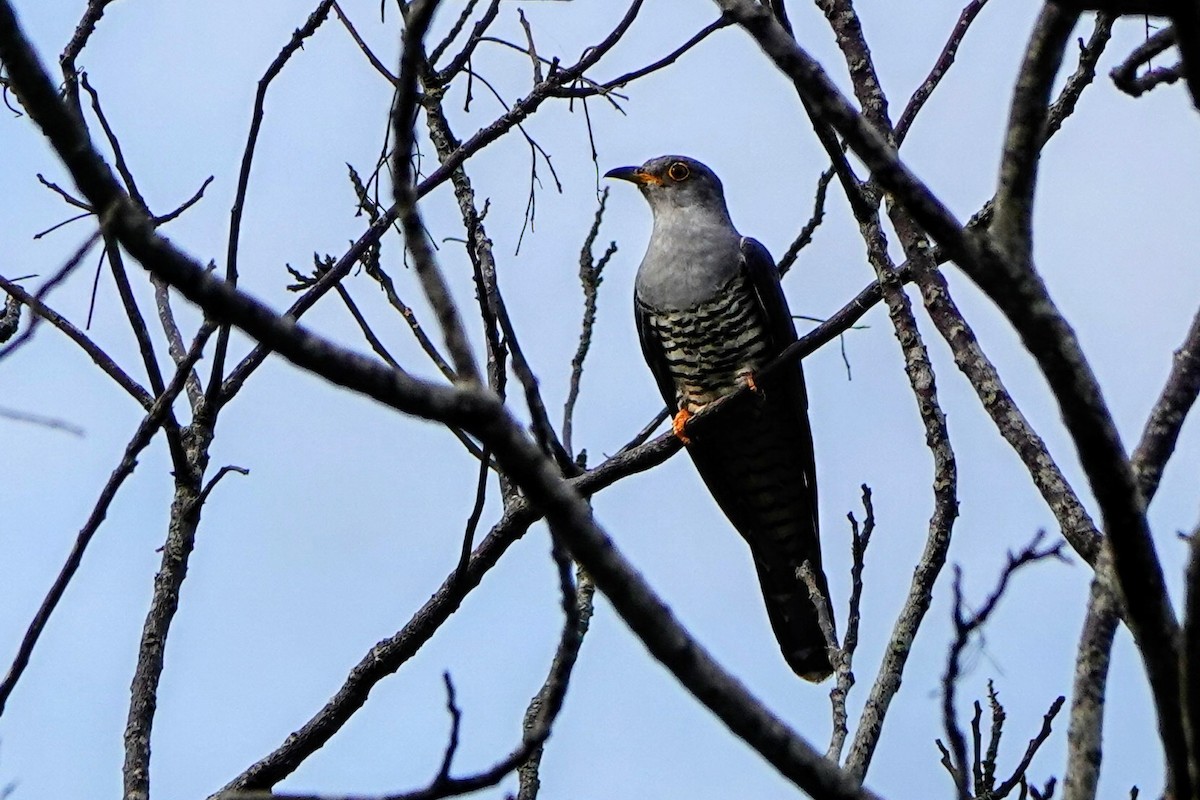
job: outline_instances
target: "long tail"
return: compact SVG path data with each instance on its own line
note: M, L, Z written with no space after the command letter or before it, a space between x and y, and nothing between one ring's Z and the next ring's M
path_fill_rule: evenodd
M752 551L770 621L786 662L803 679L820 682L832 672L825 636L820 629L818 611L798 570L807 560L812 570L820 594L828 604L829 593L821 562L816 503L816 481L811 435L803 406L795 393L774 382L762 392L727 410L724 420L695 438L688 451L712 494Z
M820 682L830 675L832 671L825 635L820 626L818 611L812 600L807 586L797 575L800 565L788 559L763 560L756 556L755 560L765 605L771 625L785 660L797 675L809 681ZM829 591L824 573L819 564L809 562L821 597L828 603Z

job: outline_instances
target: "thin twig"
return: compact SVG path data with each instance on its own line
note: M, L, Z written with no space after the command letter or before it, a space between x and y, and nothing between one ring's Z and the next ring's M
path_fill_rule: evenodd
M144 408L148 410L154 403L153 396L124 371L115 361L84 333L55 311L43 303L38 297L27 292L17 284L0 275L0 287L10 296L31 309L36 316L45 320L65 335L85 352L91 360ZM0 350L1 359L8 350ZM34 327L31 321L30 328Z
M958 50L972 23L988 0L970 0L963 9L942 50L930 72L914 92L902 112L895 126L894 137L897 148L901 145L918 114L954 63Z
M386 67L362 38L339 4L334 0L333 9L338 18L373 68L392 84L396 84L397 78Z
M623 87L645 76L653 73L673 64L683 55L701 43L713 33L734 24L733 20L722 15L699 31L687 41L666 56L650 64L598 85L561 87L554 92L556 96L586 99L594 95L609 96L616 89Z
M1129 56L1110 72L1110 76L1117 88L1135 97L1140 96L1146 89L1139 85L1137 70L1156 56L1177 44L1177 34L1173 25L1158 31L1132 50Z
M599 202L592 225L581 249L579 274L584 296L584 309L581 321L580 334L576 353L572 360L567 398L565 402L562 429L562 442L567 454L573 457L575 453L573 443L573 427L575 406L579 396L584 364L591 345L597 310L598 289L602 281L603 269L617 251L617 243L611 242L603 255L597 261L591 251L599 232L608 195L607 186L600 195Z
M856 651L861 620L861 603L864 585L862 578L865 565L865 555L875 528L875 520L871 489L864 483L861 487L864 518L861 529L853 513L847 513L852 535L851 593L848 604L846 631L840 648L834 661L835 673L835 685L830 691L830 697L833 721L831 739L825 758L839 764L848 733L848 717L846 705L849 693L856 681L852 670L854 655Z
M53 322L48 309L42 301L50 292L68 278L75 270L91 248L101 238L100 230L92 233L75 251L63 265L32 295L26 292L14 283L0 277L0 286L9 295L17 298L35 311L36 315L23 333L13 338L0 348L0 361L32 338L40 320L44 318ZM60 316L54 315L59 321L66 322ZM61 330L63 326L56 324Z
M1017 555L1010 554L995 587L977 611L971 614L965 613L962 589L962 570L956 566L953 587L954 596L953 617L955 636L948 653L946 667L942 680L942 713L946 736L949 742L958 794L961 800L971 800L967 782L967 757L965 740L957 723L955 703L955 694L960 671L960 658L971 637L985 625L1001 599L1013 575L1022 567L1050 558L1063 559L1062 549L1065 543L1060 541L1044 549L1038 549L1046 533L1040 530L1030 543ZM1061 698L1056 705L1061 706Z
M593 610L594 582L582 567L577 569L575 585L570 582L570 562L558 548L552 551L559 569L564 611L564 629L548 675L542 686L529 703L523 721L523 728L526 738L537 738L542 740L518 767L519 787L517 800L535 800L540 785L539 772L544 752L544 731L561 710L567 686L579 654L583 639L588 631Z
M836 171L831 167L823 172L818 180L815 193L813 210L809 220L805 224L795 239L778 261L777 268L781 276L785 275L792 267L802 249L811 243L813 235L824 219L824 212L827 189Z
M333 0L322 0L302 25L296 30L268 67L258 82L249 130L241 161L234 201L230 213L230 225L226 250L225 279L232 285L236 285L238 278L238 260L240 236L252 163L263 120L266 94L271 84L294 54L302 48L305 40L311 37L326 19L333 4ZM209 406L218 407L225 401L222 383L225 379L225 363L230 331L228 326L223 326L218 334L208 386L205 393Z
M392 163L394 194L405 236L405 243L428 300L433 308L455 371L456 380L468 384L480 384L480 376L462 321L430 247L416 204L418 194L413 182L412 155L414 136L414 122L417 111L417 79L423 59L422 41L437 5L437 0L415 0L408 8L404 33L396 98L392 116L395 145Z
M48 416L0 406L0 417L12 421L56 431L60 431L81 438L86 436L86 431L81 427L63 419Z

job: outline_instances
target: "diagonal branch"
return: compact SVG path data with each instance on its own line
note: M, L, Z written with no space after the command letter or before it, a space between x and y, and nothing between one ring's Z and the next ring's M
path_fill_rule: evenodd
M572 362L567 398L565 402L562 429L563 446L569 456L574 457L573 428L575 407L580 392L584 363L591 346L597 311L598 294L604 268L618 249L614 240L598 260L593 255L592 248L599 233L609 189L605 188L601 194L592 225L581 249L579 274L584 296L584 309L581 321L579 341Z
M80 531L64 564L26 631L13 662L0 686L0 715L26 667L33 650L52 614L82 562L86 549L105 518L109 507L123 483L133 472L137 464L137 457L149 444L167 417L173 403L183 388L193 366L199 360L212 328L203 327L184 360L177 369L175 376L162 394L155 399L127 445L122 459L107 481L88 519Z
M235 286L238 279L238 252L243 215L251 168L258 138L264 116L266 94L272 82L293 55L303 47L304 41L312 36L328 16L333 0L323 0L309 16L303 26L295 30L291 38L268 67L263 76L258 82L249 131L241 162L234 202L230 212L230 223L226 255L226 279ZM210 406L218 406L222 400L222 384L230 331L224 326L218 334L208 386L205 394Z
M17 284L0 275L0 289L30 308L34 314L45 320L60 331L82 349L94 363L142 406L147 411L155 402L153 396L124 371L114 360L82 331L57 312L47 306L36 296L29 293ZM0 357L4 355L6 351L0 351Z
M901 145L917 116L955 61L958 50L968 30L988 0L970 0L963 9L955 25L931 71L911 96L895 126L894 137L897 148Z
M444 278L436 262L422 222L416 207L417 189L413 181L412 152L418 101L417 75L424 61L422 41L438 4L437 0L415 0L407 8L396 98L392 118L395 146L392 159L393 189L407 248L413 259L415 270L438 320L458 381L470 384L480 384L480 375L461 319Z
M1172 369L1160 395L1146 422L1141 438L1131 457L1132 468L1140 489L1148 504L1156 492L1166 463L1173 453L1184 422L1200 393L1200 311L1194 318L1183 342L1174 354Z

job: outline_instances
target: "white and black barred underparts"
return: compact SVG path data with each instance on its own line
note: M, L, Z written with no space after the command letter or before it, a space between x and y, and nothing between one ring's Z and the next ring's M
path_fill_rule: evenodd
M647 309L647 317L654 336L660 342L669 373L674 380L679 407L695 412L705 405L734 390L770 359L768 334L756 293L745 275L740 272L713 298L692 308L680 310Z

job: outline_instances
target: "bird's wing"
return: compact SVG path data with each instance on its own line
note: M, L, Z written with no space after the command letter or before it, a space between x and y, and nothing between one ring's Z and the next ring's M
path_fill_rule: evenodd
M652 328L651 311L635 297L634 306L636 325L644 358L652 373L668 409L673 415L678 409L678 405L674 380L670 373L669 364L662 343Z
M761 243L751 237L743 237L741 241L741 259L765 316L771 341L771 349L773 356L797 339L795 325L782 290L779 273L769 252Z
M763 245L753 238L743 237L741 244L741 255L744 267L762 308L771 340L770 352L773 357L797 340L795 325L780 283L780 277L770 254ZM808 401L803 371L798 361L795 366L782 366L764 382L776 393L783 392L790 410L795 415L802 444L801 457L805 462L806 486L812 512L814 530L818 530L817 509L817 488L811 431L807 415Z

